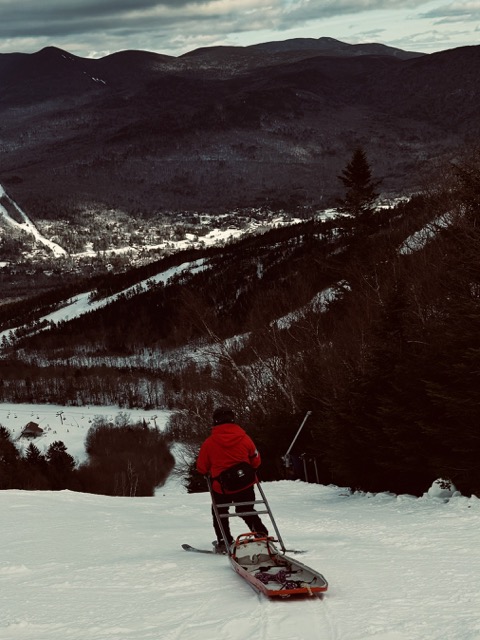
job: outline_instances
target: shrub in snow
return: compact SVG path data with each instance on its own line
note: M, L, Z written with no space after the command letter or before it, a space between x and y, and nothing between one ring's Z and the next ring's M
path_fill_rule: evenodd
M120 416L116 426L101 419L96 420L96 424L88 432L85 444L86 451L89 457L88 462L80 466L76 474L76 489L84 492L108 495L137 496L153 496L156 488L163 485L174 465L175 461L170 451L167 440L159 430L149 428L144 424L127 425L125 416Z
M450 480L442 479L441 478L434 481L427 493L428 497L446 499L448 499L456 495L460 495L455 486Z

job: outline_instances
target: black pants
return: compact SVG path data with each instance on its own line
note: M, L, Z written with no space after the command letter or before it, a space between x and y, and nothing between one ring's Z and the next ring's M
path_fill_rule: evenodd
M254 485L233 494L223 494L212 491L212 497L215 504L228 504L224 507L217 507L219 514L226 514L229 510L229 504L240 502L252 502L252 504L235 506L235 513L255 511L254 505L255 497ZM250 515L246 516L241 516L251 532L254 532L263 535L268 535L268 532L258 515ZM222 523L229 545L234 541L230 530L229 518L222 518ZM216 518L214 510L212 505L213 526L219 542L223 541L221 530Z

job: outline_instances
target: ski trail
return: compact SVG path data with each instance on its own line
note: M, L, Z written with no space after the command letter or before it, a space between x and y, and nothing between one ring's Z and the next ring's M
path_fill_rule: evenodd
M290 638L297 640L303 640L304 636L298 629L298 621L302 619L302 626L305 622L310 630L311 638L318 638L322 640L340 640L341 636L327 603L328 595L322 595L301 600L295 603L295 611L288 614L290 619L290 635L285 635L285 639Z
M311 638L318 638L322 640L340 640L341 636L329 609L325 605L325 600L323 596L298 599L292 598L269 600L261 596L255 608L249 615L256 620L257 628L255 635L260 640L305 640L305 625L309 630ZM303 621L299 628L299 620ZM237 640L237 637L233 638L227 640Z
M43 316L38 317L36 320L40 327L34 329L29 333L32 335L49 328L54 323L66 322L79 317L84 314L105 306L113 302L122 296L127 296L133 291L146 291L153 284L160 283L167 284L171 278L179 275L184 272L194 273L200 270L208 268L205 264L205 259L200 259L193 262L186 262L174 267L170 268L133 285L114 294L100 299L92 299L93 291L84 292L64 301L57 309ZM12 341L14 333L21 327L16 327L12 327L0 333L0 344L4 337ZM0 204L0 214L2 213Z
M18 222L13 218L10 215L5 207L0 204L0 220L4 220L8 224L13 227L24 232L32 234L35 237L36 241L44 245L51 250L56 257L68 255L67 251L57 244L44 237L22 209L11 199L0 184L0 199L5 198L15 210L22 222Z
M329 633L328 637L332 640L340 640L342 636L338 628L338 625L331 611L330 606L328 602L328 595L322 595L318 597L317 602L320 600L320 609L322 613L322 618L325 622L329 629Z
M186 607L186 615L183 620L179 620L175 629L163 636L165 640L182 640L192 637L203 637L203 631L205 630L207 634L213 636L211 627L220 626L223 620L221 616L218 618L213 618L208 615L212 610L215 610L215 602L217 598L217 593L213 591L213 594L205 600L201 600L195 607L190 608Z

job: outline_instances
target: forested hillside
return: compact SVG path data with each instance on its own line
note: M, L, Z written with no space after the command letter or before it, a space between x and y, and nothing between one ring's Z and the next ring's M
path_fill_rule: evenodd
M92 402L114 397L122 404L163 404L179 410L171 424L171 435L196 446L209 430L211 410L217 403L230 403L264 454L264 478L280 477L284 472L281 460L307 410L312 412L296 452L316 461L319 480L362 489L420 493L438 476L452 479L462 493L480 492L478 387L480 366L479 310L480 274L479 260L480 154L471 151L426 191L389 209L371 209L324 222L315 219L247 239L222 249L189 255L188 260L203 261L201 269L184 272L167 285L154 285L138 295L124 296L106 307L5 348L0 367L0 396L1 400Z
M240 207L328 207L336 196L336 176L354 145L366 145L376 172L384 177L384 193L405 194L420 186L432 163L454 156L460 145L479 136L479 92L480 46L464 47L426 55L403 52L379 45L355 46L328 39L295 39L279 49L272 43L257 47L209 47L175 58L144 51L123 51L98 59L83 59L51 46L32 54L0 54L0 114L2 125L0 140L0 182L25 211L48 227L62 223L63 236L74 246L68 227L76 228L77 243L94 216L103 217L113 210L118 219L135 218L148 221L173 212L210 212L216 215Z

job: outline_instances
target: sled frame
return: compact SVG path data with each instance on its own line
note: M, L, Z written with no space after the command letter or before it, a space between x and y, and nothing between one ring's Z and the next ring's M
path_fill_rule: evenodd
M222 520L226 518L241 517L243 516L267 514L275 532L277 540L284 554L286 549L266 496L261 485L260 480L257 479L255 486L259 491L262 499L246 502L237 502L221 503L217 505L213 499L213 492L211 478L207 476L207 484L212 500L212 508L222 534L229 557L231 553ZM249 506L253 504L257 504L264 505L264 509L257 511L245 511L222 514L219 514L218 507L230 507Z

